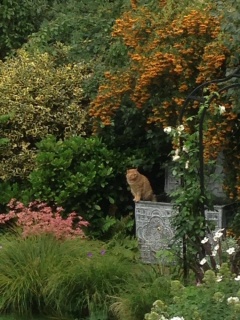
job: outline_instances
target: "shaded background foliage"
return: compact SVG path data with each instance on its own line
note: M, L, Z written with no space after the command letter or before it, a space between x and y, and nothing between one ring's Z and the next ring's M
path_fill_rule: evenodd
M43 20L47 19L49 11L55 1L53 0L3 0L0 5L0 59L5 58L5 56L14 53L14 50L20 48L27 40L29 35L34 32L38 30Z

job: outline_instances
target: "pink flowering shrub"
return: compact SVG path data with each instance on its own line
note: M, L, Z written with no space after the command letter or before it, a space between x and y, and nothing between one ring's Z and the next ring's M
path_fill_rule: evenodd
M0 224L12 223L17 226L22 230L22 236L26 237L30 235L37 235L43 233L49 233L54 235L58 239L63 239L77 237L85 237L84 231L82 229L83 226L86 227L90 224L74 212L70 213L66 219L62 218L61 214L63 211L63 207L57 207L55 210L51 207L44 203L36 201L30 203L27 207L22 203L13 199L9 202L8 206L10 210L7 214L0 214Z

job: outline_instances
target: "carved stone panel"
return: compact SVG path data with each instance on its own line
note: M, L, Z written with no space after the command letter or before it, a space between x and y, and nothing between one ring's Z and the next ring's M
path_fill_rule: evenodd
M156 252L162 249L169 249L174 240L174 229L171 223L171 221L174 215L173 204L170 203L158 202L141 201L135 204L136 235L139 243L139 247L141 254L141 258L144 263L156 263ZM214 223L217 229L226 228L226 215L232 213L233 209L233 205L228 205L214 206L214 211L206 210L205 215L206 219Z
M173 215L173 209L172 204L168 203L148 202L140 201L142 202L136 203L135 209L136 229L136 235L139 241L139 245L141 254L142 261L148 263L152 263L156 260L155 256L157 251L161 249L168 249L174 235L174 231L171 225L171 219Z

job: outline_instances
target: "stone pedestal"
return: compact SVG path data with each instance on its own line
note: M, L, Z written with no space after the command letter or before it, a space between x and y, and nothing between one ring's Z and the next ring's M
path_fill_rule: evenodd
M156 263L156 253L160 250L165 249L169 249L173 242L174 234L174 229L171 224L171 221L174 215L173 205L171 203L155 202L141 201L135 204L136 235L139 242L139 247L141 254L141 258L144 263ZM231 214L233 210L233 205L215 205L213 211L207 210L205 212L205 216L207 220L212 221L216 225L216 229L225 228L226 226L226 215Z

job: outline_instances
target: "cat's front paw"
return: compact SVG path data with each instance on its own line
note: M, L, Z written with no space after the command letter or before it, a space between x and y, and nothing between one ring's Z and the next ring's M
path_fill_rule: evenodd
M136 198L136 197L132 200L135 202L139 202L140 200L140 198Z

